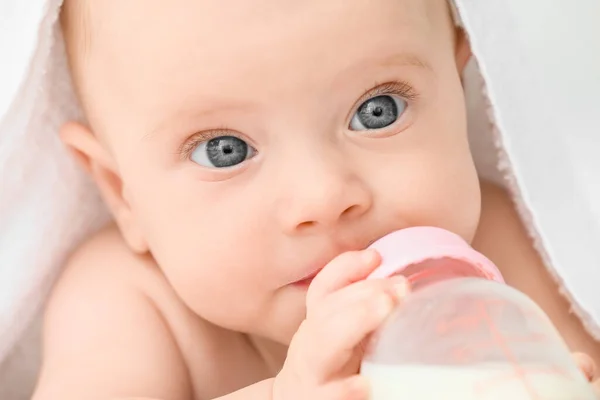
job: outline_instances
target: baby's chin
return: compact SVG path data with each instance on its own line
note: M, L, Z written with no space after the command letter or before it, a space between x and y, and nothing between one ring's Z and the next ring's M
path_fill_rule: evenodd
M278 344L288 346L291 342L294 335L297 331L306 316L305 295L303 295L301 301L296 301L284 302L271 312L265 316L256 318L255 321L262 318L262 322L258 324L255 323L248 327L248 334L261 337Z
M257 337L281 345L288 346L306 315L306 292L290 285L276 291L266 298L260 299L245 299L241 302L229 302L219 301L201 302L205 304L209 303L215 305L229 303L232 307L196 307L190 304L186 305L206 322L220 329L224 329L233 332L238 332L253 337Z

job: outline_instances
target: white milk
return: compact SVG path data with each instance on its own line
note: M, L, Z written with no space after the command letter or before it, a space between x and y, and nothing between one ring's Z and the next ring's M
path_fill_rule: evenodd
M415 366L389 366L367 363L363 363L361 374L369 378L372 385L372 400L529 400L596 400L591 387L583 377L571 378L556 373L537 371L532 367L528 369L527 384L521 379L517 378L513 368L509 365L495 364L466 368Z

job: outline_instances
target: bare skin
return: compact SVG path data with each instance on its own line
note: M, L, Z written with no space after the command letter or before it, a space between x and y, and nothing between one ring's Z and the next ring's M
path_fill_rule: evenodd
M285 354L268 354L247 335L221 329L204 321L192 312L181 302L150 257L135 256L129 249L115 226L110 226L88 243L75 255L56 290L48 308L45 340L44 371L35 400L68 399L101 399L118 398L120 393L142 393L154 399L206 399L221 398L229 400L257 398L270 398L273 378L280 370ZM556 287L533 251L522 251L525 233L508 198L502 189L483 183L482 223L474 242L476 248L493 258L508 281L533 298L548 314L574 351L592 355L593 360L598 360L598 345L585 332L577 318L569 311L567 302L556 295ZM578 355L578 362L591 380L596 376L595 362L588 356ZM513 271L514 265L532 267L525 270ZM544 284L526 284L532 281ZM83 354L95 355L91 359Z
M78 32L79 19L66 30L72 71L89 123L72 122L64 126L60 136L94 179L116 222L82 246L70 261L48 304L44 336L44 365L34 400L120 399L138 397L167 400L250 399L367 400L369 388L358 372L363 342L407 292L403 280L364 281L378 263L378 255L363 251L372 241L392 231L416 225L438 226L455 232L496 262L509 283L535 299L552 319L574 352L583 352L600 361L600 347L584 331L536 255L505 192L478 180L469 151L460 72L469 58L468 42L452 25L445 1L400 0L283 2L279 0L209 2L194 0L107 0L73 7L90 29ZM394 103L398 115L386 126L366 127L356 111L378 96L386 97L382 110ZM206 147L215 137L230 144L229 153L221 152L213 141L213 162ZM221 168L214 164L241 150L240 162ZM581 358L582 369L591 370L590 359Z

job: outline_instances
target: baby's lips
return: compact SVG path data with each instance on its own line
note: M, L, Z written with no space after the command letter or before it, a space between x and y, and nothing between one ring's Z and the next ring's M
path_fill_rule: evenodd
M412 227L393 232L376 241L369 247L378 251L382 260L380 265L374 272L369 275L368 279L377 279L386 278L404 271L410 266L420 264L425 261L445 258L457 260L471 265L479 271L488 279L500 282L504 282L502 275L496 266L487 258L475 250L461 237L444 229L433 227Z

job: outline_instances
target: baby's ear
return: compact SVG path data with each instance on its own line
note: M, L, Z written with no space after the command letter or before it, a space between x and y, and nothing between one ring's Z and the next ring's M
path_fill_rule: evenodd
M93 179L99 189L104 201L109 208L126 242L133 251L141 254L149 251L141 230L127 200L122 180L118 173L117 167L111 154L89 128L81 123L73 122L68 122L60 130L60 138L77 160Z
M472 55L469 41L466 32L461 28L456 27L456 31L455 52L455 57L458 71L462 74L466 66Z

